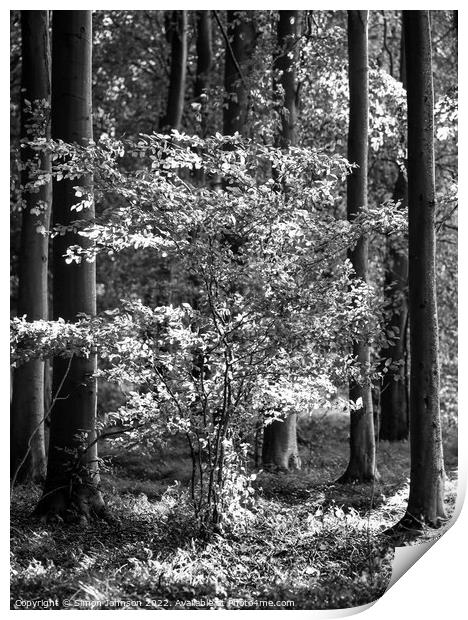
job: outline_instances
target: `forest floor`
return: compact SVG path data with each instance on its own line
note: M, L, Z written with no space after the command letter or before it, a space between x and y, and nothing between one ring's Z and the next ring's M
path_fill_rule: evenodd
M382 478L374 485L338 485L333 483L346 468L348 453L348 418L341 413L322 414L301 425L301 445L302 471L292 474L260 474L256 482L258 499L253 516L244 530L224 536L214 536L209 542L196 540L188 514L180 506L180 491L174 484L175 480L188 480L191 466L186 455L176 450L149 458L136 454L106 453L109 469L103 476L103 490L114 520L84 525L44 525L30 517L40 491L36 486L18 486L12 496L12 585L11 592L12 608L23 608L17 601L51 601L50 608L85 609L219 608L242 609L327 609L353 607L374 601L385 592L390 579L395 544L414 544L440 535L440 531L423 531L416 539L396 542L381 534L383 530L395 524L404 513L408 491L409 461L409 442L378 444L378 468ZM444 449L448 478L446 488L448 511L452 514L456 497L457 440L455 431L446 434Z

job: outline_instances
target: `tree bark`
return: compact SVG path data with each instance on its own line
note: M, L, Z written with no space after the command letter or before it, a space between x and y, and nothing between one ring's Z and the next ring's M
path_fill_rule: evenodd
M196 77L194 89L194 95L200 105L201 125L201 131L202 137L206 137L208 130L208 122L207 93L209 89L213 59L212 46L212 32L211 11L197 11L197 37L196 41L197 59Z
M444 468L442 444L439 395L438 330L436 295L435 212L435 185L433 127L433 112L434 102L432 72L432 61L429 11L403 11L406 51L408 118L408 196L409 218L409 304L410 326L410 431L411 473L409 502L402 524L417 528L425 524L436 526L445 518L444 499Z
M279 11L279 19L277 29L277 39L279 51L274 63L275 69L279 71L279 79L275 81L274 86L278 100L279 113L281 120L280 132L278 138L278 146L285 148L291 145L297 145L297 103L298 92L296 70L297 56L297 39L299 32L301 11Z
M199 98L206 92L209 87L213 59L212 48L212 36L211 11L197 11L196 17L197 21L197 37L196 42L197 58L196 79L194 89L195 98Z
M33 360L15 369L13 383L13 397L11 413L11 474L18 481L43 481L46 471L46 458L44 440L44 364L43 360ZM46 182L36 194L24 189L19 268L18 315L27 317L29 321L48 319L47 287L48 261L48 238L45 232L49 230L51 197L51 182ZM21 94L21 138L40 137L31 133L32 116L25 108L26 100L34 104L40 100L50 103L50 61L49 16L48 11L21 11L22 59ZM43 154L39 158L40 169L46 173L50 173L50 156ZM23 148L21 154L23 166L35 157L30 148ZM28 171L22 170L22 186L30 180ZM48 120L42 135L50 138L50 128ZM45 233L37 232L38 228Z
M297 435L297 414L293 413L288 415L284 420L275 420L264 427L262 457L263 467L268 470L276 470L285 472L300 469L301 464L298 452Z
M161 130L169 130L171 129L180 130L184 107L188 49L187 44L187 30L188 26L187 11L172 11L170 26L168 32L168 37L171 43L171 61L170 78L166 115L161 121L160 126Z
M300 18L300 11L280 11L277 32L277 36L279 52L275 59L275 66L279 72L278 82L273 85L277 94L279 90L278 85L282 85L282 94L278 101L278 105L281 122L281 127L277 142L280 147L285 148L296 145L297 139L296 129L297 111L297 90L296 67L297 60L296 41L298 35ZM267 469L277 469L283 471L291 469L299 469L301 465L298 452L297 437L297 413L291 413L283 420L276 420L265 426L264 431L262 456L263 466Z
M381 352L382 358L392 358L393 364L398 363L398 369L391 369L383 376L380 400L381 408L379 434L380 440L397 441L407 439L409 432L409 399L407 379L407 339L408 307L407 293L408 281L408 259L406 249L399 247L394 241L389 241L388 246L385 279L386 306L390 315L387 327L393 328L395 334L394 343ZM394 199L401 200L402 209L407 206L407 183L404 173L400 170L395 188Z
M389 318L387 326L396 330L395 343L381 352L381 358L390 358L399 365L398 370L390 370L383 376L380 400L380 415L379 436L380 440L397 441L407 439L409 432L409 394L407 376L407 354L408 292L408 261L407 250L390 238L387 245L385 281L386 308ZM406 208L408 203L408 193L407 180L404 172L400 168L394 191L394 201L401 201L401 208ZM400 49L400 79L406 89L406 79L404 33L402 29Z
M168 96L166 114L160 121L160 131L170 132L172 129L180 131L184 107L188 51L187 42L187 32L188 26L187 11L171 11L165 35L171 44L171 64ZM160 280L166 283L166 293L161 296L161 303L173 303L172 297L174 292L173 281L173 266L170 259L158 258L157 261L160 265Z
M53 393L56 398L51 417L47 477L43 495L37 508L38 515L67 517L76 514L86 518L102 512L104 504L98 487L99 481L97 458L96 425L97 384L94 376L97 366L96 354L88 357L73 356L70 360L55 357L53 365ZM91 11L55 11L53 15L52 54L52 137L68 143L88 144L92 137L91 58L92 50L92 30ZM77 244L87 248L90 241L72 232L54 238L53 259L54 272L53 287L53 315L55 320L61 317L67 321L76 321L78 312L93 316L96 311L95 262L65 263L64 256L69 245ZM92 191L92 177L88 174L78 179L53 181L53 224L66 224L78 220L93 220L94 206L79 212L70 210L76 201L74 186L79 185Z
M223 117L223 129L224 135L232 135L237 132L244 133L246 129L248 110L248 89L245 79L255 46L255 27L253 22L250 18L240 15L237 11L227 10L227 37L225 61L225 88L226 98Z
M196 78L194 88L194 95L200 107L200 125L201 137L204 138L209 134L209 106L208 93L210 85L213 60L212 41L212 28L211 11L196 11L197 34L196 45L197 57ZM206 176L204 170L201 168L195 171L194 175L199 185L202 186L206 183Z
M367 209L368 141L368 42L367 33L368 11L348 11L348 38L349 84L350 95L349 104L348 160L359 165L347 178L347 210L348 220L352 221L360 212ZM353 354L356 358L360 368L362 377L360 382L350 381L349 388L349 396L352 401L361 403L350 413L350 458L346 471L337 482L365 482L373 480L376 476L375 445L372 392L370 380L368 376L370 367L370 348L366 341L358 341L353 344ZM357 277L367 283L368 277L368 239L364 234L358 241L354 249L349 251L349 257Z

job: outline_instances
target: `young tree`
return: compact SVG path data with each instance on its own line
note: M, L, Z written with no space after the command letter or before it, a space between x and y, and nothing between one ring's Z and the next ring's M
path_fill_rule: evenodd
M27 165L38 165L43 173L50 173L50 157L43 153L36 163L34 152L29 148L23 148L21 155L23 168L21 181L23 186L23 207L19 263L18 316L26 315L29 321L48 318L47 289L48 257L48 238L45 232L49 227L51 195L51 184L48 179L37 191L28 190L29 174ZM11 421L11 473L18 480L43 480L46 472L46 460L44 434L44 361L33 360L15 369L14 373ZM21 88L21 137L48 137L50 133L48 119L36 119L34 109L38 104L50 104L50 62L49 17L48 11L21 11L22 61ZM48 115L47 106L43 111Z
M96 411L97 387L94 375L96 371L96 355L87 356L75 355L69 360L55 357L53 368L53 392L55 400L51 416L47 477L42 497L36 511L41 515L63 515L75 510L85 518L103 511L103 500L98 488L99 483L96 435ZM53 15L52 46L52 138L86 146L92 138L91 59L92 51L92 30L91 11L55 11ZM54 238L53 265L54 269L53 290L53 317L75 322L78 314L94 315L96 311L95 262L68 263L63 259L68 247L77 244L87 248L89 241L76 233L67 232ZM68 225L74 221L78 224L94 219L93 193L93 179L89 173L75 180L53 180L53 225ZM76 202L76 185L86 198L86 207L79 211L72 209Z
M389 315L387 327L391 327L395 342L382 351L382 357L392 359L392 363L383 378L380 399L380 413L379 436L381 440L398 441L408 438L409 425L407 371L407 343L408 302L407 297L408 275L408 262L407 249L389 237L387 249L385 281L385 291L387 298L387 311ZM394 191L394 201L400 201L402 209L407 206L408 186L405 172L400 167ZM402 30L400 49L400 80L406 89L406 76L404 34Z
M251 59L255 44L255 27L251 18L244 15L239 15L237 11L227 11L227 26L225 68L225 86L226 100L223 118L223 129L224 135L232 135L236 132L244 133L247 119L249 90L246 81L246 76L245 72Z
M352 221L359 213L367 209L368 141L368 110L369 106L368 95L368 44L367 33L368 11L348 11L349 102L348 160L359 165L347 178L347 208L348 220ZM349 384L349 398L355 405L351 411L350 430L350 459L346 470L338 482L370 481L376 477L375 444L372 393L369 376L370 366L370 349L367 341L360 341L353 344L353 354L359 362L361 373L360 381L352 380ZM366 282L368 278L368 240L365 234L358 239L355 248L349 251L349 257L357 277Z
M187 15L187 11L172 11L170 19L170 23L167 32L167 37L171 44L171 60L170 79L166 113L160 124L161 130L172 129L180 130L184 106L187 63L187 30L188 26Z
M113 419L142 450L154 451L154 446L177 433L189 442L193 467L190 493L196 514L203 529L241 518L252 499L246 464L248 437L267 413L287 414L323 406L334 391L330 378L346 363L340 354L355 332L354 304L360 301L363 321L372 321L371 298L360 281L350 281L351 269L336 262L336 218L328 219L314 205L331 208L334 192L314 179L330 178L334 188L350 169L345 159L298 147L288 151L238 138L235 151L223 148L234 141L219 134L206 140L181 134L169 142L156 133L125 144L140 166L136 174L127 174L116 142L101 141L92 150L94 161L106 163L95 176L96 197L124 195L136 206L121 224L113 217L94 228L98 244L91 251L121 251L127 247L141 253L139 230L148 230L154 257L168 250L178 272L198 281L196 304L182 303L151 308L138 301L127 301L112 311L74 323L51 321L32 327L19 317L12 320L12 358L18 362L53 352L69 355L88 351L91 342L105 361L99 375L115 384L130 383L133 389L113 412ZM188 171L201 163L237 191L196 190L189 179L180 184L184 169ZM258 170L268 163L286 175L286 181L273 188L269 175L258 181ZM162 149L179 176L170 176L153 164L155 153ZM317 270L309 249L325 242L327 248ZM234 253L224 235L242 239L242 253ZM356 233L351 225L339 242L346 247ZM334 276L322 278L322 268ZM69 153L81 150L68 146Z
M275 60L275 67L278 72L278 78L275 82L275 90L278 96L281 121L281 127L277 142L279 146L285 148L296 145L297 91L296 65L297 61L297 38L299 30L300 11L280 11L277 29L277 38L279 52ZM267 468L277 468L281 470L296 469L300 468L297 440L297 413L291 413L283 420L274 420L266 424L264 431L262 455L263 464Z
M409 303L410 325L410 431L411 473L409 503L401 525L418 528L425 524L436 526L445 518L444 501L444 468L442 447L439 394L438 327L436 298L435 251L435 195L433 110L434 106L430 25L429 11L403 11L406 54L408 117L408 198L409 220Z

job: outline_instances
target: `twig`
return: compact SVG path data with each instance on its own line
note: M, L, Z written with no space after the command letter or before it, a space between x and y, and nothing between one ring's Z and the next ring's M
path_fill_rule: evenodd
M247 84L243 74L240 66L236 58L231 45L225 29L220 20L217 11L213 10L214 15L217 23L221 31L227 47L229 51L237 71L245 87L247 88Z
M73 353L69 361L67 368L57 390L52 402L47 411L39 422L33 430L28 440L27 449L25 454L16 469L12 477L10 488L10 494L12 493L15 485L18 474L20 470L23 466L31 450L32 445L32 441L37 432L41 426L48 418L56 402L59 398L58 396L62 388L70 370L73 357Z
M383 42L384 48L388 55L389 59L389 72L392 77L394 77L394 75L393 56L391 51L388 46L387 37L387 19L385 16L385 11L382 11L382 12L384 19L384 25Z

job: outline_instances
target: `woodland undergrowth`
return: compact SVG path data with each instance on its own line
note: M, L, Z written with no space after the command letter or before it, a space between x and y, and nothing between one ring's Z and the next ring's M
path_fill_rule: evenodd
M373 488L368 485L338 485L332 484L346 461L346 416L329 413L301 424L301 451L303 471L293 474L259 474L255 484L257 500L250 519L236 530L203 541L198 537L186 483L190 476L189 458L177 444L162 455L121 454L107 450L108 471L103 475L103 487L113 521L92 522L87 526L68 524L43 525L29 517L40 492L39 487L17 486L12 499L12 608L17 599L54 600L63 608L63 600L71 609L110 609L119 603L118 609L141 608L270 608L287 604L292 609L325 609L357 606L373 601L385 592L390 579L395 544L413 544L441 533L427 530L416 539L396 542L382 535L382 531L394 524L404 513L408 490L408 443L381 442L378 447L378 466L383 478ZM447 499L449 510L453 511L456 494L456 437L448 436L445 447L448 474Z

